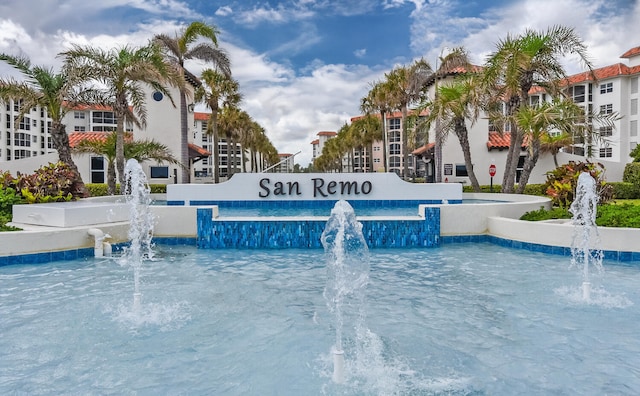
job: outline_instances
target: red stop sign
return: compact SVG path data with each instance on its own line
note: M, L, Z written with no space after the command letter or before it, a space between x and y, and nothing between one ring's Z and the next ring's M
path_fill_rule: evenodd
M489 168L489 173L491 177L495 176L496 172L496 166L493 164L491 164Z

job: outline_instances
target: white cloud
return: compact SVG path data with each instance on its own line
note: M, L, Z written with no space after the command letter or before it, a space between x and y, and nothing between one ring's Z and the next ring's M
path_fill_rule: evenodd
M354 51L354 55L359 58L361 58L365 56L367 52L366 48L361 48L363 49L358 49Z
M233 14L233 11L231 7L229 6L222 6L215 11L215 15L224 17Z

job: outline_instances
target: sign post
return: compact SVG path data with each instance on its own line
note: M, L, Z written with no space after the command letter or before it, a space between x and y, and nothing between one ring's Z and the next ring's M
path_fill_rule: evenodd
M489 173L491 178L490 181L490 192L493 193L493 177L495 176L496 172L496 168L495 164L491 164L489 168Z

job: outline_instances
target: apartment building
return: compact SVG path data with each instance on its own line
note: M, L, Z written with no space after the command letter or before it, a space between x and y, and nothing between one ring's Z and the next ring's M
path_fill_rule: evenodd
M586 115L596 113L608 114L616 113L621 117L611 126L593 126L599 137L588 142L581 136L575 136L572 146L563 149L556 155L559 163L588 160L602 163L606 170L606 178L611 181L621 181L625 165L632 160L629 154L638 144L638 101L640 97L638 90L638 78L640 74L640 47L635 47L621 55L622 62L595 69L593 73L585 72L572 75L567 78L566 94L576 103L584 108ZM502 134L497 132L486 116L481 115L474 124L468 123L469 141L475 174L481 184L501 183L509 144L509 129ZM452 135L447 137L442 147L441 182L469 183L468 173L457 137ZM403 174L402 119L399 113L387 114L386 126L388 171ZM435 181L435 131L432 126L426 144L412 151L409 160L410 176L426 177L427 181ZM542 154L529 180L530 183L543 183L546 179L546 172L555 169L552 154ZM530 93L530 102L550 101L551 97L538 87L534 87ZM383 159L376 160L376 156L382 153L382 142L376 142L373 147L374 170L384 170ZM526 153L526 146L523 145L519 161L517 178L520 173ZM496 169L495 177L490 176L489 169L493 165ZM444 84L448 79L454 79L456 72L441 80ZM432 85L428 94L433 97L436 87ZM314 159L319 146L314 140Z

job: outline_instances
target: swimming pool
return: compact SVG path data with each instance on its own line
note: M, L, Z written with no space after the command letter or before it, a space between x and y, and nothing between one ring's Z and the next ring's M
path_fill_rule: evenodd
M142 306L139 314L131 311L132 270L115 259L92 258L35 265L0 266L0 392L4 394L222 394L226 395L395 394L511 395L516 394L635 394L640 387L640 334L636 331L640 319L639 262L619 263L604 261L605 273L593 279L593 302L582 302L579 297L580 271L568 268L570 259L482 243L448 244L432 249L376 249L370 251L370 282L366 287L365 328L360 337L345 324L346 384L332 383L330 350L334 339L333 323L322 294L327 280L323 250L200 250L190 247L156 247L156 260L143 263L141 278Z

